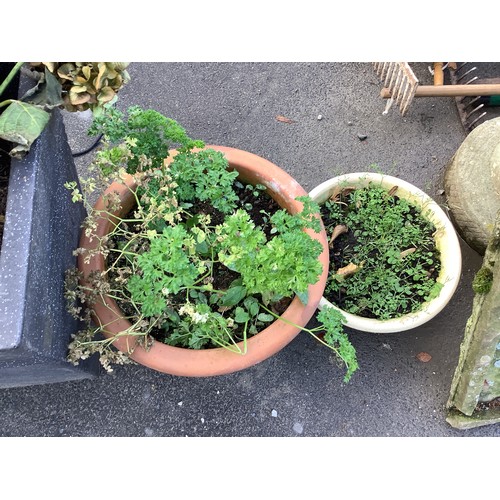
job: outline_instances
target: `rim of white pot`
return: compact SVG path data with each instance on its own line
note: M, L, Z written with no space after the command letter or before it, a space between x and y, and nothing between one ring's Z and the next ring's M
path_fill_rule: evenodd
M381 320L361 317L346 312L334 305L323 296L319 304L319 309L330 307L340 310L346 319L346 326L361 331L377 333L389 333L410 330L427 322L441 312L450 300L458 287L461 275L462 261L460 245L454 226L442 208L427 194L407 181L388 175L369 172L355 172L334 177L313 188L309 194L312 199L320 204L325 202L331 195L335 187L341 184L365 187L370 182L379 183L382 187L390 189L394 186L398 186L397 195L409 201L422 207L422 214L428 219L434 223L437 229L435 235L436 245L440 252L441 258L441 270L437 280L444 285L436 299L424 303L419 311L396 318L387 320Z

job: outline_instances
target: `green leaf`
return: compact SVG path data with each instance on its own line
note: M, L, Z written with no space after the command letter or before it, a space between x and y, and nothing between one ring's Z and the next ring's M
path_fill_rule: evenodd
M167 307L166 309L165 307L165 312L168 318L173 322L177 324L180 323L181 320L179 314L171 307Z
M45 78L39 82L36 86L28 91L21 99L24 102L42 106L46 109L52 109L61 105L64 103L62 96L62 86L56 77L46 68L45 71Z
M234 321L237 323L246 323L250 318L249 314L242 308L241 307L237 307L235 311Z
M247 297L244 302L244 305L247 309L249 313L252 317L257 315L259 311L260 307L260 306L257 300L253 297Z
M50 118L50 114L39 107L19 101L13 101L0 116L0 138L18 144L9 153L12 157L21 158L27 154L32 144L39 136L47 124Z
M245 297L247 292L245 287L241 286L235 286L228 289L226 294L222 297L221 302L222 306L231 307L235 305L241 301Z
M304 305L307 305L308 301L308 291L304 291L306 292L296 292L296 294Z
M201 254L202 255L208 255L210 250L208 245L206 241L202 241L204 242L198 243L196 244L195 248L197 253Z
M264 322L270 322L274 320L274 316L273 316L270 314L264 313L260 313L257 317L258 320Z

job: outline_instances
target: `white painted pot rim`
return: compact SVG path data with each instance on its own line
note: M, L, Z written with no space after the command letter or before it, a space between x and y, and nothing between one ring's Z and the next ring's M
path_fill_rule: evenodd
M361 317L346 312L331 303L323 296L319 304L318 308L332 307L340 310L346 319L346 326L361 331L379 333L389 333L409 330L425 323L440 313L453 296L460 281L462 261L460 245L454 226L446 214L436 202L420 189L409 183L393 176L368 172L346 174L332 178L311 190L309 194L312 199L318 203L324 203L331 195L335 187L340 184L366 186L370 182L380 183L382 187L390 188L398 185L397 195L419 205L422 209L422 214L434 223L437 229L435 237L437 246L441 254L441 271L437 281L444 285L438 297L424 304L420 311L389 320L379 320Z

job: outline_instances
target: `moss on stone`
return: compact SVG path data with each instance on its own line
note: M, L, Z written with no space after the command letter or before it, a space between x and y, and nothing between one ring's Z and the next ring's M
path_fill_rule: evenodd
M487 267L483 266L476 274L474 278L472 283L472 287L475 293L480 294L485 294L489 292L491 288L493 279L493 272Z

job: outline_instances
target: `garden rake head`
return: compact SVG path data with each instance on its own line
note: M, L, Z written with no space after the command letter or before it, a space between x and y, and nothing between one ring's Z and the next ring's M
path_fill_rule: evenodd
M388 101L383 114L387 114L394 100L399 107L402 116L404 116L410 105L415 95L416 90L419 84L418 80L407 62L379 62L373 64L375 71L383 83L385 88L389 90L391 96Z

